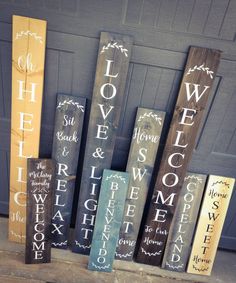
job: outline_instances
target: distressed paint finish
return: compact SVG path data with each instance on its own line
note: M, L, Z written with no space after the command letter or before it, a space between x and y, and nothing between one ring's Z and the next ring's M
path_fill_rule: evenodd
M89 254L94 226L96 213L97 201L99 194L103 169L108 169L111 165L117 130L121 112L121 106L124 95L125 85L131 52L132 41L129 36L108 33L102 32L101 34L95 80L88 130L83 169L81 180L79 199L76 222L75 234L72 251L84 254Z
M131 144L126 171L130 173L130 180L125 205L123 218L116 253L116 259L128 260L132 260L135 248L142 216L152 174L160 139L162 129L165 117L165 113L160 111L144 108L138 108Z
M12 49L12 100L11 123L11 149L10 172L10 197L9 220L9 240L21 243L25 243L26 215L26 166L28 157L38 157L39 150L41 115L44 74L44 66L46 35L46 22L41 20L17 16L13 16Z
M47 263L51 261L51 222L53 206L53 199L55 176L55 162L50 159L41 159L31 158L27 160L27 196L27 217L26 236L25 259L25 263L30 264L43 263Z
M220 176L210 175L208 182L201 209L198 222L193 244L191 253L188 265L187 272L190 273L205 275L210 275L213 266L216 253L223 226L231 196L234 187L235 179Z
M116 246L119 235L119 231L121 226L124 207L127 190L128 189L129 175L128 173L110 170L105 169L103 175L100 194L95 227L93 237L90 255L89 260L88 269L92 270L108 272L112 272L112 266L115 254Z
M164 268L173 271L184 272L186 268L188 259L190 254L192 240L201 202L207 176L205 175L193 173L187 173L180 194L176 209L170 229L165 250L164 255L162 262L162 268Z
M52 247L55 247L65 249L67 248L68 241L74 191L78 160L82 133L84 116L86 99L69 95L58 94L57 99L55 123L53 144L52 157L56 162L55 190L54 203L52 222Z
M213 82L219 63L221 51L217 50L195 47L191 47L189 53L175 108L162 158L152 198L137 257L137 261L140 262L160 266L169 230L177 202L179 193L183 183L187 168L189 162L194 148L198 129L203 115Z

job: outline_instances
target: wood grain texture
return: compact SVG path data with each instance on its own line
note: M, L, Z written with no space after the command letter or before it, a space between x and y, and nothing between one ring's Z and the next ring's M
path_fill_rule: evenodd
M157 151L159 144L160 138L165 116L165 113L160 111L144 108L138 108L136 118L129 154L126 171L130 173L130 180L125 205L124 212L116 253L116 259L127 260L132 260L136 244L144 207L151 179Z
M213 266L216 253L225 218L233 189L234 187L235 179L220 176L210 175L207 186L203 201L195 235L191 253L188 265L187 272L190 273L205 275L210 275Z
M181 190L172 223L169 232L166 245L163 259L162 263L162 267L169 270L181 272L185 271L190 253L192 240L196 224L200 206L207 176L205 175L193 173L187 173L184 182L183 186Z
M27 213L26 238L25 257L25 263L30 264L43 263L47 263L51 261L51 222L53 207L53 200L55 176L55 162L50 159L45 159L29 158L27 161Z
M193 151L197 134L210 91L218 66L220 58L220 51L205 48L191 47L189 53L185 69L169 131L162 158L151 202L137 258L138 263L139 262L155 265L160 265L164 250L169 230L177 202L179 193L183 183L187 168L189 162Z
M75 236L73 244L73 251L85 254L89 254L93 231L96 212L97 201L99 193L103 169L110 168L112 159L118 125L120 117L122 101L124 96L125 85L131 52L132 41L129 36L108 33L102 32L101 34L95 80L90 116L88 130L83 169L81 180L79 199L76 221Z
M25 243L26 207L26 161L27 157L38 157L39 147L42 100L43 91L44 69L45 48L46 40L46 22L44 21L18 16L13 16L12 49L12 97L11 132L11 149L10 172L10 191L9 226L9 240L15 241L21 243Z
M53 247L66 249L68 241L70 224L71 220L72 206L77 168L83 125L84 116L86 99L69 95L58 94L57 98L55 122L52 157L56 162L55 190L52 223L52 245Z
M121 172L112 170L107 170L105 169L103 174L100 194L97 213L95 226L93 236L91 250L89 260L88 269L92 270L108 272L112 271L113 260L114 260L117 241L119 237L119 233L122 222L125 200L128 187L129 179L129 174L125 172Z

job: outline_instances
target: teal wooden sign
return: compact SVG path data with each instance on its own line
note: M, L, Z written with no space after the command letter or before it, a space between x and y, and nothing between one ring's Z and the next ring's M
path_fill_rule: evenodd
M96 219L89 260L88 269L98 271L111 272L112 270L113 261L115 256L116 246L122 221L124 207L129 180L129 174L124 172L120 172L111 170L104 169L103 175Z

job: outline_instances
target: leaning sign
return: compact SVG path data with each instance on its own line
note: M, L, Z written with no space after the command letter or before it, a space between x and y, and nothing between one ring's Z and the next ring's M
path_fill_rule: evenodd
M27 164L28 175L27 182L27 220L26 235L25 258L25 263L31 264L40 263L47 263L51 261L51 229L52 207L54 179L55 166L54 161L50 159L45 159L29 158Z
M155 265L160 265L171 223L177 202L179 193L183 183L187 167L193 151L198 130L210 92L220 59L220 51L203 48L191 47L189 55L174 112L162 158L151 202L138 253L137 260L139 262Z
M110 168L111 164L121 110L122 103L124 95L125 85L129 64L132 42L131 38L127 36L102 32L101 34L96 73L90 116L85 153L79 198L75 232L75 237L73 245L73 251L85 254L89 254L95 221L97 205L97 201L99 194L103 169Z
M40 130L42 101L43 91L44 67L46 32L46 21L17 16L13 16L12 51L12 104L11 127L11 149L10 172L10 198L9 221L9 240L15 241L21 243L25 243L26 211L26 170L27 158L34 157L38 157L39 150Z
M55 190L52 223L52 246L58 248L66 249L68 241L73 199L79 152L81 140L86 99L81 97L77 97L69 95L58 94L57 101L55 123L53 144L52 157L56 162Z

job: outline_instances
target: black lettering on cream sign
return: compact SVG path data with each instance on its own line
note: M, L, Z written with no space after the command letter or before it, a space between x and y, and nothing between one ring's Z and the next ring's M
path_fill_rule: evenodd
M130 173L130 180L125 205L123 219L116 251L116 258L123 260L132 260L136 244L144 207L152 174L158 148L165 115L165 113L160 111L144 108L138 108L131 144L126 171Z
M84 254L89 254L95 221L97 205L103 169L110 168L111 164L121 110L122 102L124 95L125 86L131 52L132 40L127 36L102 32L100 40L96 73L91 109L89 123L83 168L80 190L75 232L75 236L72 251Z
M47 263L51 261L51 224L52 212L53 190L54 185L55 163L50 159L43 159L31 158L27 160L27 170L28 174L27 179L27 205L26 240L25 259L25 263L29 264L42 263Z
M223 227L224 222L235 183L235 179L221 176L210 175L208 180L206 189L200 213L192 248L187 270L188 273L191 273L203 275L210 275L212 270L217 250L218 245Z
M190 50L180 89L164 150L150 206L148 215L144 229L140 246L137 257L137 261L140 262L160 266L169 230L175 210L179 193L183 183L187 168L189 162L193 151L198 130L210 92L211 87L217 70L220 58L220 51L205 48L191 47Z
M69 95L59 94L57 97L57 101L54 133L52 157L56 162L55 190L53 211L52 224L52 247L67 249L72 209L72 206L77 168L82 132L86 99Z

